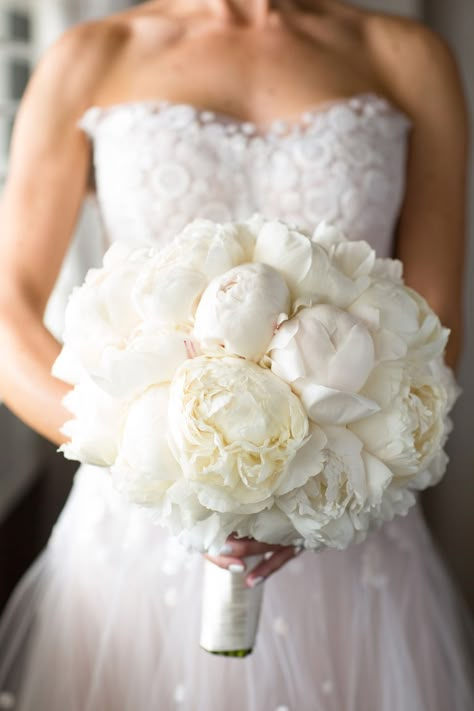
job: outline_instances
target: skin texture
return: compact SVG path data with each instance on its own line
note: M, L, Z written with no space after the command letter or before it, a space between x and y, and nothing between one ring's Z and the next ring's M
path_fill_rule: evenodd
M336 0L191 0L153 0L101 21L83 24L69 31L47 52L36 71L23 100L14 131L10 173L0 206L0 338L1 349L0 394L5 403L24 421L56 444L64 441L59 429L68 417L60 401L69 388L49 374L61 347L41 324L45 308L73 233L86 191L91 157L90 142L75 125L87 107L156 98L193 104L266 126L276 117L290 119L319 102L369 91L385 96L412 118L406 193L396 235L396 255L404 261L406 282L422 293L452 332L447 355L449 363L455 367L461 347L467 139L467 111L456 64L444 41L420 24L404 19L357 10ZM248 583L271 574L299 552L289 548L229 539L233 553L211 559L222 567L240 563L246 555L274 552L246 578Z

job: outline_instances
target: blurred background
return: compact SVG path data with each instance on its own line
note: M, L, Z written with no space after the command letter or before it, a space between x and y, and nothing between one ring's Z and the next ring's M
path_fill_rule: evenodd
M55 448L24 426L0 402L0 610L20 576L44 546L70 489L75 467L55 452ZM442 484L424 495L423 505L431 528L448 565L465 597L474 609L474 558L471 553L471 544L474 539L474 451L472 444L472 424L474 417L474 373L471 365L474 361L474 200L472 175L474 162L471 155L468 276L466 287L466 315L467 337L459 377L464 393L455 410L455 429L449 444L450 468ZM11 131L18 105L35 63L46 47L71 24L120 10L135 3L124 0L0 0L0 190L8 170L8 153ZM446 38L458 58L470 107L474 107L474 0L383 0L360 0L352 4L383 11L418 18ZM62 314L67 295L75 284L80 283L88 268L101 260L101 241L94 200L85 201L82 219L47 311L46 322L59 338L61 330Z

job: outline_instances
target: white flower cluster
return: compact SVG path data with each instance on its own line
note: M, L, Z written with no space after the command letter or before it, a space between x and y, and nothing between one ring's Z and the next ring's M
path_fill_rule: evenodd
M66 313L65 344L52 373L75 386L64 402L75 417L62 430L71 440L61 448L67 458L110 468L113 483L129 500L150 507L161 523L193 549L216 551L231 532L272 543L341 548L362 540L370 529L408 510L415 500L413 491L438 482L448 461L443 449L450 426L448 414L458 392L453 377L442 360L448 334L422 297L404 285L400 261L377 258L369 243L351 241L327 223L321 223L312 235L297 227L254 215L249 221L218 224L208 220L194 220L162 251L117 243L106 253L102 269L90 271L83 286L73 291Z

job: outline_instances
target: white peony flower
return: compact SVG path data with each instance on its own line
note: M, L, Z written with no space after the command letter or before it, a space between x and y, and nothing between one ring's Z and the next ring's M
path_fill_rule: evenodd
M351 543L362 540L367 529L368 518L372 509L380 506L386 489L392 478L392 474L386 465L363 449L363 443L345 427L327 427L323 429L327 439L327 444L323 451L326 461L322 470L313 470L312 474L304 486L295 489L277 500L277 506L284 512L310 548L317 548L324 545L341 549L346 547Z
M131 294L136 281L142 267L154 252L147 249L138 248L132 249L126 245L119 243L111 247L104 258L104 267L90 270L83 285L72 292L65 313L65 324L64 341L86 369L91 373L99 372L103 349L109 346L121 347L127 340L130 334L139 323L140 318L132 303Z
M144 267L135 284L131 296L133 306L142 319L152 321L158 324L169 324L185 326L192 326L198 302L207 284L207 277L199 271L182 265L178 263L163 264L163 257L159 254Z
M333 226L329 225L323 221L317 227L313 233L312 238L312 242L324 248L333 266L337 268L343 274L352 279L356 279L370 275L374 267L376 259L376 254L374 249L365 241L349 241L345 235ZM370 283L366 280L366 284Z
M366 241L350 241L340 230L322 220L313 232L312 241L324 247L332 263L345 275L355 279L370 276L372 280L379 278L401 283L403 272L403 266L400 260L388 258L376 258L375 250Z
M75 417L63 425L60 431L70 439L60 449L66 458L98 466L109 466L114 462L117 455L118 445L125 417L126 409L125 403L110 396L104 392L91 380L85 375L77 385L63 398L63 403L66 408Z
M445 420L447 412L447 392L443 385L433 378L428 369L419 369L409 368L403 363L397 364L380 365L367 385L372 397L382 404L383 410L350 425L350 429L363 441L367 450L387 464L396 476L405 477L412 477L427 467L440 450L444 443ZM398 381L398 393L390 399L390 395L397 386Z
M247 515L236 515L232 513L215 512L201 504L195 491L186 480L181 477L168 490L159 511L159 522L167 528L187 549L202 552L208 552L212 555L218 555L220 549L230 534L236 531L243 522L252 518Z
M376 357L380 360L392 360L406 357L423 362L438 357L443 353L450 331L443 328L438 318L419 294L401 284L388 280L376 280L348 308L349 312L367 323L373 332L376 346Z
M227 353L258 361L263 356L279 323L287 317L290 305L290 296L286 284L277 271L267 265L259 263L251 263L238 266L211 281L201 298L195 317L194 334L205 351L221 346Z
M343 425L379 410L377 403L355 394L362 388L374 366L374 344L370 333L363 323L346 312L332 305L318 305L303 309L295 316L281 325L269 347L269 360L272 370L279 378L291 384L293 391L299 395L308 412L309 417L315 421Z
M111 472L115 487L131 501L148 506L160 506L166 493L172 484L180 478L181 470L172 453L168 441L168 413L169 385L152 386L144 393L130 403L123 424L121 435L118 441L117 456L111 468Z
M199 346L188 329L145 322L141 327L137 328L124 348L109 346L103 350L100 368L94 377L95 382L104 390L114 397L133 397L150 386L171 381L177 368L186 360L199 354Z
M184 477L196 491L201 504L212 510L231 513L253 513L270 507L279 488L292 487L292 481L300 482L308 475L301 471L295 456L306 440L308 433L308 421L300 402L287 385L267 370L261 368L252 362L230 357L218 358L199 357L182 364L171 385L169 416L170 440L174 455L181 465ZM308 447L318 440L310 438Z
M240 264L250 261L255 240L252 230L252 220L248 225L244 222L219 224L206 219L196 219L185 227L177 236L170 245L164 248L159 254L158 263L163 266L172 265L198 272L205 276L206 282Z
M288 285L297 307L300 303L307 305L319 303L329 303L344 308L358 297L371 282L364 273L360 276L351 272L347 275L338 269L332 262L325 248L311 239L311 237L276 220L265 223L258 236L252 261L267 263L281 273Z

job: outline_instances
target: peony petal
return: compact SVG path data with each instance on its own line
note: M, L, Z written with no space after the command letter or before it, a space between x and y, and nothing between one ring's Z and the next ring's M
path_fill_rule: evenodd
M387 258L377 258L370 275L375 279L387 279L396 283L401 283L403 276L403 265L401 261L397 259Z
M267 264L275 268L285 279L291 291L295 292L297 285L306 275L310 270L313 259L313 250L311 240L305 235L289 228L281 222L274 220L266 223L259 233L256 243L253 257L253 261Z
M322 429L311 423L309 437L296 453L289 465L286 474L275 493L279 496L286 494L295 489L305 485L309 478L318 474L322 469L326 460L326 456L323 450L327 443L327 438Z
M405 357L408 350L406 342L402 337L384 328L374 331L372 335L375 348L375 359L380 362L387 361L399 360Z
M313 232L311 239L323 247L328 250L333 246L340 244L340 243L348 241L346 236L337 228L323 220L317 226Z
M311 378L299 379L293 383L293 388L300 397L310 419L319 424L346 425L357 421L380 410L379 404L361 395L343 392L317 384Z
M333 426L325 426L324 431L327 438L327 449L329 453L328 457L330 460L330 452L335 458L334 464L336 469L342 468L346 476L347 486L348 492L354 494L359 505L364 504L367 499L368 489L364 462L362 458L363 444L361 440L351 431L345 427Z
M371 506L379 506L381 502L383 494L385 490L393 478L391 470L379 459L363 449L361 455L365 468L368 493L368 501Z
M85 376L63 399L64 407L74 415L74 419L66 422L60 430L70 439L59 448L66 458L98 466L109 466L114 463L117 455L117 448L125 415L125 407L123 403L107 395L90 380Z
M145 319L150 319L157 323L168 324L191 324L193 320L199 299L207 284L207 279L201 272L173 264L160 267L157 263L152 261L143 271L137 281L132 293L132 299L138 313Z
M197 355L199 351L190 334L182 330L173 330L160 327L152 328L149 325L148 330L138 332L125 349L110 347L103 350L100 375L94 377L95 382L113 397L133 397L149 386L171 381L178 367L193 354Z
M257 516L251 517L251 522L248 530L248 535L256 540L270 544L283 545L292 545L296 539L300 538L300 534L296 530L286 514L275 506L270 509L260 512ZM239 536L243 535L247 530L242 527L236 529Z
M130 404L123 429L119 451L120 461L125 463L136 473L136 477L161 481L171 481L180 477L181 472L168 444L168 415L169 385L153 386Z
M312 382L337 390L356 393L361 389L373 368L375 351L372 337L366 326L344 310L330 305L321 304L308 308L303 308L298 314L282 324L269 346L269 354L272 371L286 382L292 383L298 379L308 379Z
M85 375L85 372L78 357L70 347L66 345L64 345L59 355L53 364L51 374L56 378L72 385L78 384Z
M329 254L335 267L345 274L353 279L357 279L370 274L375 263L375 251L367 242L363 241L352 242L350 241L344 241L336 244L329 250Z

